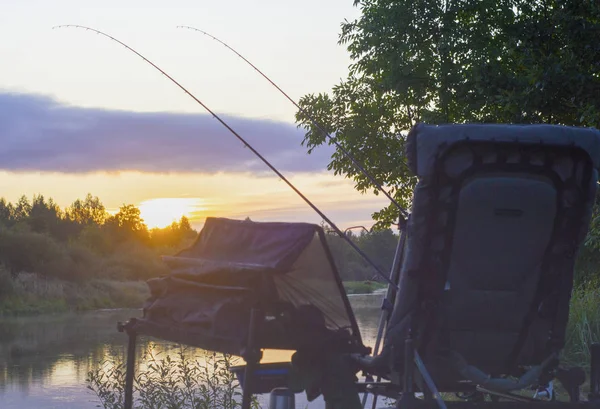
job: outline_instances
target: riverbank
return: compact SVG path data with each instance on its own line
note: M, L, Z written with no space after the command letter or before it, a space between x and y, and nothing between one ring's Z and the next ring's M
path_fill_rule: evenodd
M0 369L4 375L3 380L4 389L0 397L0 407L10 409L36 409L40 408L69 409L94 409L102 406L98 397L89 388L88 377L91 370L97 373L100 368L108 368L113 359L123 362L128 336L117 331L116 323L126 321L133 317L140 317L142 313L137 305L135 309L110 309L77 313L55 314L43 314L0 318ZM350 304L357 318L362 338L366 345L374 345L377 334L377 328L380 311L381 297L377 295L357 296L350 297ZM142 358L151 347L159 361L169 356L173 363L177 361L180 345L150 337L140 336L136 345L137 363L148 363L149 359ZM296 396L296 408L323 409L322 398L308 403L303 393ZM289 351L265 351L263 362L280 362L289 359ZM191 347L183 347L190 354L202 352ZM263 409L268 407L268 394L263 402ZM143 373L145 367L141 365L137 374ZM166 376L162 379L166 382L173 378Z
M358 294L371 294L378 290L386 289L386 284L372 281L344 281L343 284L345 290L347 294L357 295Z
M110 308L140 308L149 295L149 291L145 281L124 281L105 279L94 279L84 282L75 282L45 277L31 273L19 273L14 277L0 267L0 314L5 316L34 315L75 311L87 311ZM589 366L589 345L593 342L600 342L600 287L596 282L580 285L575 289L571 300L570 317L567 330L566 343L563 357L568 363ZM346 281L342 284L349 295L370 294L386 289L386 284L370 281Z
M123 281L103 279L94 279L80 283L44 277L33 273L20 273L13 277L4 270L0 270L0 315L31 315L77 311L85 311L109 308L139 308L150 294L145 281Z
M14 277L4 270L0 269L0 315L32 315L48 313L59 313L73 311L86 311L109 308L140 308L149 295L149 291L145 281L125 281L105 279L94 279L80 283L45 277L32 273L19 273ZM352 295L369 294L386 288L386 284L370 281L345 281L343 285L347 293Z

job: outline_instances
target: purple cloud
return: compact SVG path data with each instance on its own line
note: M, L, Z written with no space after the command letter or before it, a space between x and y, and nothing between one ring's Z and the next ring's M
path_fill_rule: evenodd
M61 104L51 98L28 94L0 93L0 169L11 171L49 171L67 173L134 170L148 172L198 172L213 173L225 171L271 172L260 160L215 119L207 114L144 113L74 107ZM334 150L324 147L309 155L301 144L303 132L291 124L273 121L222 116L225 121L282 172L320 171L325 169Z

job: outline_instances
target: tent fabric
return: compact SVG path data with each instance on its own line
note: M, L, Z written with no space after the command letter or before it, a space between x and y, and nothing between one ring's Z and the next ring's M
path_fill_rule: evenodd
M175 256L163 258L172 271L168 276L148 280L151 295L145 304L143 317L135 321L134 329L138 333L225 353L241 355L246 344L251 308L257 308L264 313L265 319L258 331L260 348L284 349L329 348L352 351L364 351L357 324L326 243L323 231L319 226L305 223L265 223L217 218L208 218L195 243Z
M180 252L177 257L192 257L198 259L257 266L285 271L289 270L291 263L297 259L299 255L311 241L316 231L314 225L306 223L283 223L279 222L259 223L221 218L207 218L205 225L193 246Z

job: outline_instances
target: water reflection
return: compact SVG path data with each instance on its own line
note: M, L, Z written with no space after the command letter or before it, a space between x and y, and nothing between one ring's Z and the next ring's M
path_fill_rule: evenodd
M99 404L92 392L86 389L86 378L89 371L98 368L101 362L116 356L123 357L127 336L116 331L116 322L141 315L140 310L105 310L87 313L0 319L0 407L25 409L60 408L95 408ZM356 296L350 297L365 344L374 346L382 295ZM137 352L138 358L154 343L156 352L175 353L180 346L140 336ZM291 353L287 351L265 351L263 362L283 361L289 359Z

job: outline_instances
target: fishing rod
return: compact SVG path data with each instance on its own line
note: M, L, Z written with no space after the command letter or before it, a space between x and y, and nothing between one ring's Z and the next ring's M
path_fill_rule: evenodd
M408 217L408 212L376 181L374 177L361 166L356 159L333 138L315 119L264 73L246 58L233 48L223 41L207 32L191 26L177 26L177 28L183 28L199 32L211 38L224 46L239 57L249 65L278 90L303 114L308 118L315 127L319 130L354 164L355 168L362 172L376 187L380 191L393 203L400 212L399 219L399 227L403 230L406 228L406 220ZM398 289L396 282L398 278L396 275L397 269L397 265L402 257L405 236L405 232L403 231L400 238L389 277L386 281L389 283L385 298L385 300L393 299L393 295L392 288ZM389 319L390 313L389 309L382 308L376 341L373 356L378 355L379 347L384 331L384 327ZM366 406L367 393L365 393L362 400L362 408ZM375 395L371 406L375 408L377 400L377 395ZM353 226L360 227L365 228L361 226ZM376 379L379 381L380 377Z
M310 120L312 124L326 136L347 158L351 160L355 167L363 173L396 207L400 211L399 220L399 228L405 231L408 213L375 179L370 173L366 171L350 153L345 149L305 110L272 80L251 62L232 47L218 38L203 30L194 27L182 25L177 27L191 30L199 32L218 42L231 51L249 65L279 91L303 114ZM400 237L390 273L386 280L389 283L385 298L385 300L393 299L393 295L392 288L398 291L397 279L397 265L402 257L405 237L405 232L401 231ZM389 309L382 308L378 329L375 347L373 351L373 356L377 355L384 330L385 325L389 319L391 313ZM363 408L365 407L367 394L363 396L362 404ZM374 395L373 404L374 409L377 401L377 395ZM376 272L381 275L379 271Z
M234 53L247 63L286 97L291 102L299 109L301 113L307 117L315 127L325 135L330 141L334 143L339 150L343 152L346 157L351 160L355 167L367 177L397 208L401 214L402 217L406 218L408 217L408 213L375 179L350 153L339 144L337 140L330 135L307 111L300 107L296 101L295 101L265 74L247 59L226 43L214 36L204 31L194 27L182 25L184 26L177 26L177 28L183 28L196 31L202 33L223 45Z
M217 120L264 163L296 193L324 220L335 230L338 235L347 241L350 245L367 263L371 265L384 280L390 285L398 289L398 286L390 280L372 260L351 240L322 212L305 196L281 173L240 135L206 105L172 77L147 58L123 42L99 30L85 26L77 25L61 25L52 27L52 29L61 28L76 28L94 32L107 38L121 45L141 58L169 79L193 99Z

